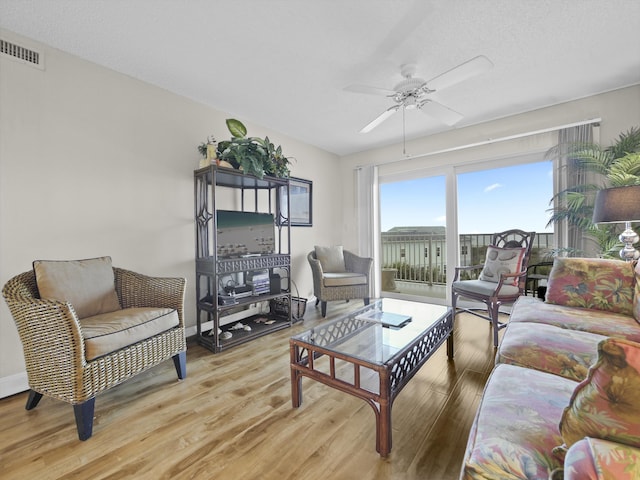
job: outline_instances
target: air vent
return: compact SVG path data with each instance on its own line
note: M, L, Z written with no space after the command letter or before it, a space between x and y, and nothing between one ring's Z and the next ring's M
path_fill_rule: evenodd
M37 68L44 69L43 55L40 52L30 49L21 46L3 39L0 39L0 54L20 62L33 66Z

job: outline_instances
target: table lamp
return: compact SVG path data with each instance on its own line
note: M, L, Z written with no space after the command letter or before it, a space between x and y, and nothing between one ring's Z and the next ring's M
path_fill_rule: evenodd
M619 236L619 240L626 246L620 251L620 257L628 262L640 258L640 253L632 245L639 241L639 237L631 228L631 221L640 221L640 185L633 185L631 186L615 187L598 191L595 201L593 215L593 223L625 223L625 231Z

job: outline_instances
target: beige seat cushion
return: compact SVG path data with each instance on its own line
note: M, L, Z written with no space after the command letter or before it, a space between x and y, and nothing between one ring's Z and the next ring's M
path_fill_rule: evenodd
M115 311L121 309L115 289L114 274L110 257L102 257L92 259L64 261L37 260L33 262L33 266L40 298L44 299L70 303L74 308L79 318L87 317Z
M343 248L342 246L333 246L329 247L315 246L315 254L322 267L323 272L346 272Z
M367 284L367 276L365 275L354 273L324 273L323 278L323 283L325 287L338 287L343 286L362 285Z
M491 295L498 285L493 282L489 282L481 280L464 280L454 282L453 285L457 291L462 292L466 291L472 293L486 295ZM512 296L518 294L520 287L504 284L503 285L498 296Z
M91 360L118 350L161 333L179 325L178 312L174 309L145 307L143 308L130 308L80 319L83 337L85 341L85 355L87 360Z

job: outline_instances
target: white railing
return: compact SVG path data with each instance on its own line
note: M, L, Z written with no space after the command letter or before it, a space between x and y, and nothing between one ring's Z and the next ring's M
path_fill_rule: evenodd
M383 232L381 236L382 269L395 269L395 279L400 282L422 283L429 286L440 285L446 285L446 274L447 270L446 257L447 242L445 234L439 233ZM464 234L459 236L460 256L460 266L480 264L484 262L487 246L490 245L492 234ZM553 244L553 233L536 233L529 265L542 261L547 260L546 256Z

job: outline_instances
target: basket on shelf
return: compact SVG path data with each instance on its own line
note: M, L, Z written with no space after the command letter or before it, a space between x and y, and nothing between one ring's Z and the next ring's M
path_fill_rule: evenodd
M297 296L291 296L291 316L294 322L298 321L302 319L306 311L307 299ZM289 303L285 298L271 299L271 312L282 316L289 316ZM296 283L291 281L295 289L296 295L300 295Z

